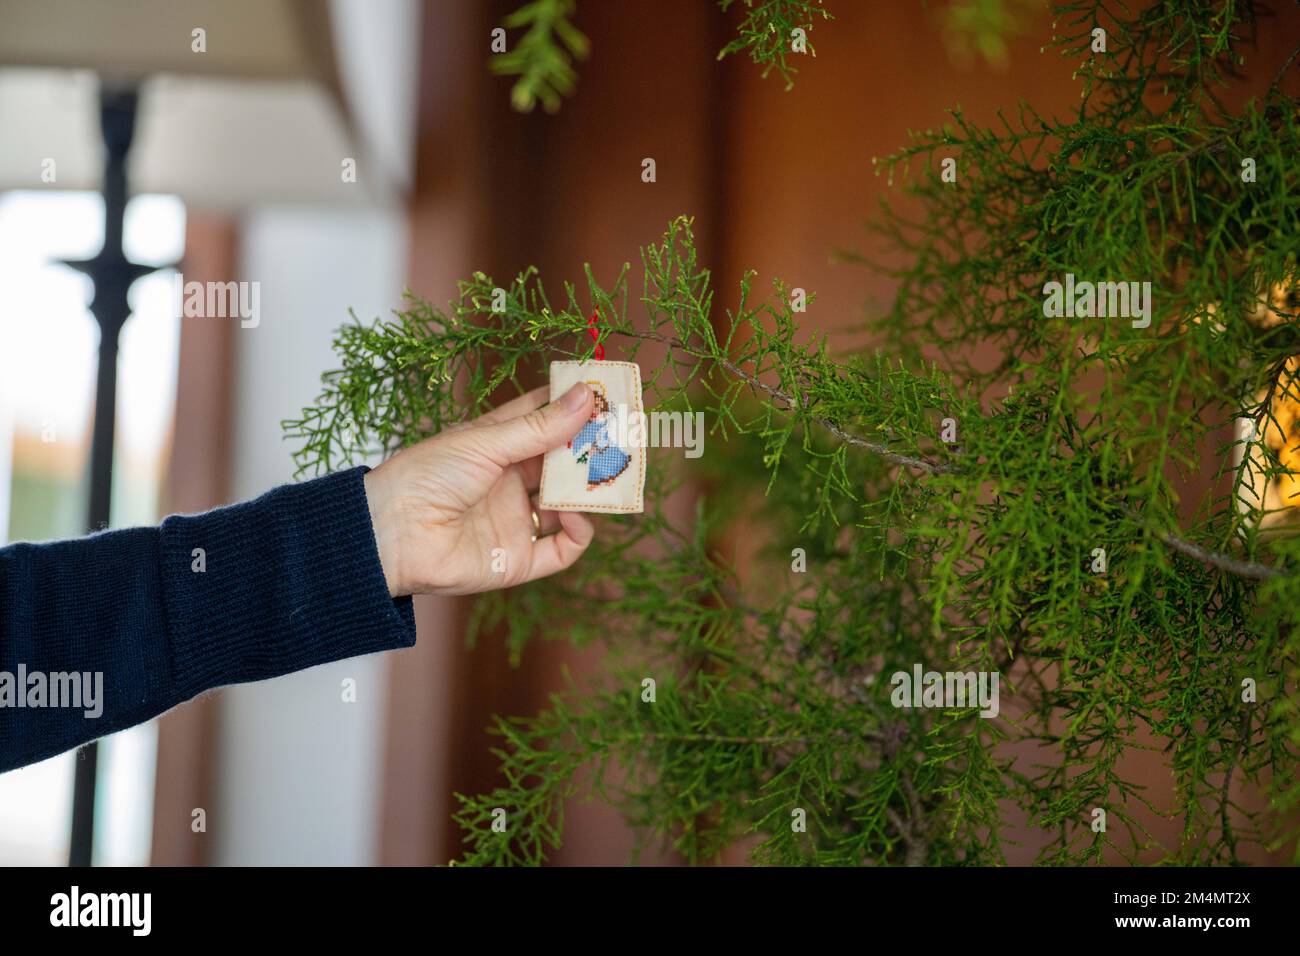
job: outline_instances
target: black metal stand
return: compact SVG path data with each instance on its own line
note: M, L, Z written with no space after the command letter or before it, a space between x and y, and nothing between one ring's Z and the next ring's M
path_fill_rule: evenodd
M127 199L126 162L134 132L138 97L136 88L101 90L101 125L106 154L103 189L104 203L104 246L93 259L65 263L91 277L94 289L90 309L101 330L92 438L88 530L94 532L109 525L116 402L117 355L120 332L130 314L127 295L132 283L156 268L133 263L125 257L122 246L124 216ZM97 770L97 744L91 743L80 750L76 761L69 866L89 866L92 860Z

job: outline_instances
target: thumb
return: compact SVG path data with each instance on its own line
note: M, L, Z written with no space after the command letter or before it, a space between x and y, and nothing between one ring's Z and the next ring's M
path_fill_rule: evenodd
M577 433L590 415L593 400L591 390L583 383L577 383L557 400L536 410L506 421L471 430L470 434L484 443L490 454L503 464L512 464L541 455L563 444Z

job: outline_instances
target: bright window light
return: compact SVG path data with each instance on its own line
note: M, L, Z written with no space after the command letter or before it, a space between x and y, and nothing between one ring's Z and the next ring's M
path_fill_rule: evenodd
M90 280L57 261L91 257L102 244L103 199L94 192L17 192L0 197L0 452L0 540L51 540L85 533L88 463L98 329L88 309ZM168 272L143 278L130 290L133 313L120 337L112 523L117 527L156 523L173 425L179 333ZM94 863L104 865L145 865L149 860L157 731L153 722L101 740ZM0 776L0 864L65 865L67 858L75 754L64 755ZM124 247L129 259L159 266L178 261L184 251L184 204L172 196L143 196L132 199L125 212Z

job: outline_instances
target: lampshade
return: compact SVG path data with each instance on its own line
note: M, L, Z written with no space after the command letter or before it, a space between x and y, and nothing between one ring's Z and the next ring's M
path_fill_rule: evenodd
M99 85L136 84L142 92L129 174L133 192L173 192L192 205L225 210L265 202L371 203L392 201L402 194L409 177L400 115L371 116L359 124L350 108L352 87L361 82L370 91L405 60L414 63L413 52L391 61L394 37L413 36L414 2L354 3L281 0L0 0L0 188L99 189L102 163L98 111ZM411 83L408 75L387 84L395 90ZM346 162L355 163L355 181L344 175ZM196 30L202 30L202 52L196 50ZM372 55L375 43L383 44L384 55ZM347 50L335 43L345 33Z

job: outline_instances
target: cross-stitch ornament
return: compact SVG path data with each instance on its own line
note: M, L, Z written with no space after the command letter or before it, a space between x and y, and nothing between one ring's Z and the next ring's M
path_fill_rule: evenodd
M553 510L617 513L642 513L646 463L643 410L639 367L633 362L602 361L557 361L550 364L550 397L553 402L578 382L584 382L594 395L592 414L574 437L545 456L538 504L542 509Z

